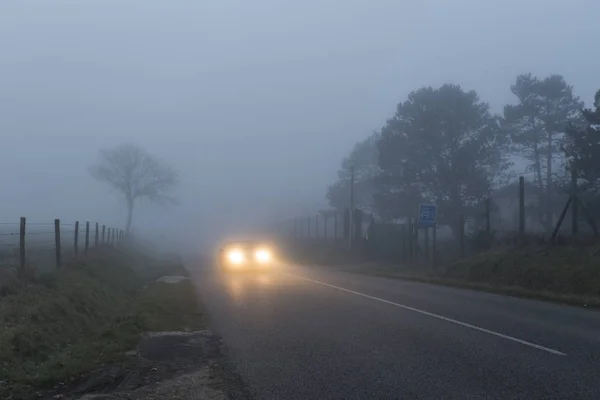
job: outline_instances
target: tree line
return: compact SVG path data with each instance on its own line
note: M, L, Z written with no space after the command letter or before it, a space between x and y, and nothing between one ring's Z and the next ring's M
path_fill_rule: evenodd
M446 84L438 88L424 87L410 93L406 100L398 104L394 115L386 121L382 128L356 144L348 156L343 160L337 181L328 187L327 197L331 206L337 209L343 209L349 206L350 169L354 167L355 206L386 221L415 216L419 204L432 203L438 205L438 222L451 228L455 234L460 228L460 217L474 216L478 206L498 188L515 178L511 172L515 156L520 156L533 176L531 184L537 203L536 219L549 232L552 228L557 201L561 181L558 177L568 171L576 171L584 188L600 199L600 89L596 95L594 108L587 109L561 74L540 78L527 73L518 76L510 89L517 99L516 104L505 106L501 115L491 113L488 103L482 102L475 91L465 91L458 85Z

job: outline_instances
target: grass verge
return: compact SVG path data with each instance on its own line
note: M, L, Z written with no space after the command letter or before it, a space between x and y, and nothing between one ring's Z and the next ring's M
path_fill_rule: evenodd
M364 265L344 268L349 271L367 274L485 291L519 297L529 298L585 307L600 308L600 259L598 259L598 248L577 246L551 247L529 247L519 251L492 251L484 253L436 268L417 266L412 267L389 265Z
M155 282L156 277L164 275L188 275L181 264L171 259L156 261L135 252L110 249L104 249L81 260L72 262L56 273L33 282L5 287L0 297L0 398L22 399L37 398L40 393L81 380L89 373L108 364L127 362L126 352L135 346L143 332L155 330L191 330L201 328L203 322L192 284L186 279L174 284Z

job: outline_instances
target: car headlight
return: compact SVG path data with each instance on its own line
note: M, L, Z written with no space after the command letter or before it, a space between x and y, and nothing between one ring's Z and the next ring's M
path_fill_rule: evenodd
M228 253L228 257L227 255L229 261L235 264L239 264L243 262L244 260L244 253L238 250L233 250Z
M271 259L271 254L268 250L264 249L260 249L255 252L255 256L258 262L265 263L265 262L269 262Z

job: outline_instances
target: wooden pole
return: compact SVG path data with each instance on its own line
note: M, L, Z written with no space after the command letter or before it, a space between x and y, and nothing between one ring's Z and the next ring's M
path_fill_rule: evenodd
M103 246L105 243L105 236L106 226L104 225L102 225L102 237L101 242Z
M97 248L99 244L99 225L96 221L95 226L95 230L94 247L96 247Z
M578 226L579 214L578 212L579 204L577 200L577 172L573 169L571 173L571 195L572 199L571 204L572 231L572 234L575 238L578 234Z
M85 254L87 255L89 248L89 242L90 224L89 222L90 221L86 222L85 241Z
M351 250L353 248L354 238L353 239L354 219L355 206L354 203L354 176L355 172L354 170L354 166L351 166L350 189L350 212L349 219L350 217L349 224L349 241L348 245Z
M78 241L79 225L79 221L75 221L74 240L74 253L76 257L78 254Z
M60 268L61 264L61 244L60 225L60 221L59 219L55 219L55 224L54 222L55 230L55 247L56 265L57 269Z
M26 264L26 251L25 247L26 233L26 218L21 216L20 221L20 237L19 241L20 255L20 261L21 272L22 274L25 270Z
M551 240L552 244L554 242L562 224L568 210L568 209L572 202L573 198L570 196L561 213L553 232L552 233Z
M519 245L523 247L525 240L525 198L524 187L525 189L524 181L524 177L520 175L519 180L519 224L518 231Z

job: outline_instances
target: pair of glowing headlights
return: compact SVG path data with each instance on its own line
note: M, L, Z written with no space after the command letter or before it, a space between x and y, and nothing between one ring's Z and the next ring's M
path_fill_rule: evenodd
M236 264L240 264L246 262L246 256L243 251L234 249L235 250L230 250L227 254L227 258L231 263ZM254 258L257 262L262 263L267 263L271 261L272 255L270 251L266 249L259 249L254 252Z

